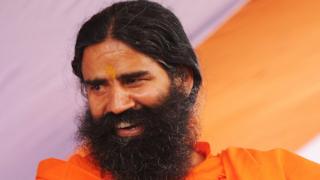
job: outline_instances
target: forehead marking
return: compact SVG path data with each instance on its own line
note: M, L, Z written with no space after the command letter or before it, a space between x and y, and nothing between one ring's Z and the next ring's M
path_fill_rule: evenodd
M115 79L116 77L116 72L115 68L111 65L107 65L105 68L105 71L107 75L110 79Z

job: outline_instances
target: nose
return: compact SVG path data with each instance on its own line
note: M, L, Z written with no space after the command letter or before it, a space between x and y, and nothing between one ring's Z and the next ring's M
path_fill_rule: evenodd
M121 87L114 87L110 93L108 98L107 105L105 111L105 113L107 113L111 112L115 114L119 114L135 106L135 103L133 99L131 98L130 93Z

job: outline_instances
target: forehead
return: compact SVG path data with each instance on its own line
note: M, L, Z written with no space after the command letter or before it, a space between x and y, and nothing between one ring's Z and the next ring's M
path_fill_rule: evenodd
M105 76L109 72L113 72L117 75L124 73L132 72L137 71L149 71L155 73L160 72L159 68L163 70L157 61L146 55L135 50L124 43L120 41L112 39L108 39L100 43L85 48L83 56L82 69L83 74L85 79L88 78L97 78L94 76Z

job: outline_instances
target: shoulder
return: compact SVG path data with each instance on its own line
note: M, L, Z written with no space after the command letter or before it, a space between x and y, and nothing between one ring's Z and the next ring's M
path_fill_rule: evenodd
M40 161L39 166L38 164L36 179L58 179L64 176L65 173L67 168L67 163L64 161L58 159L52 158L48 158L50 159L47 159Z
M99 169L94 166L88 159L77 154L73 154L67 161L53 158L51 158L44 160L40 161L39 165L38 166L36 178L38 180L46 179L47 180L74 180L72 179L81 180L94 180L101 179L100 176Z
M273 160L277 159L280 160L286 157L287 156L293 156L291 155L297 156L292 153L286 150L282 149L274 149L266 151L256 150L254 149L244 148L230 147L225 150L221 153L223 156L235 161L248 162L256 164L266 163L266 161L272 160L272 162L274 162Z
M299 177L303 179L313 178L320 179L320 165L316 163L303 158L289 151L282 149L275 149L267 151L261 151L253 149L237 148L233 147L225 150L221 153L222 160L227 170L234 174L243 174L247 175L251 174L255 174L258 176L264 176L260 179L276 178L277 179L299 179ZM227 169L233 169L231 171Z
M221 153L225 158L229 158L230 160L239 161L246 163L246 162L251 163L262 165L270 163L273 164L280 164L284 165L289 164L295 162L301 162L304 164L319 166L320 165L316 163L306 159L294 153L284 149L279 148L265 151L257 150L256 149L242 148L230 147L232 148L228 148Z

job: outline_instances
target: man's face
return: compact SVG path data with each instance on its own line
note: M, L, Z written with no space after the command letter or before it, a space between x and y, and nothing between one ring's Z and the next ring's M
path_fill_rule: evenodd
M190 169L191 155L196 138L193 130L189 125L193 107L194 97L187 94L180 81L172 80L164 69L154 60L145 55L134 50L123 43L115 40L109 39L99 44L90 46L84 50L82 69L87 91L89 108L81 121L78 132L80 141L89 148L92 157L103 172L111 172L117 180L164 179L182 179Z
M89 108L93 118L99 118L108 113L119 114L129 109L139 109L144 106L152 107L160 104L169 93L170 80L166 72L156 61L145 55L134 50L120 41L109 39L101 43L87 47L84 52L83 59L82 70L87 92ZM143 127L128 123L119 123L117 126L117 134L123 137L127 137L139 135L143 131Z

